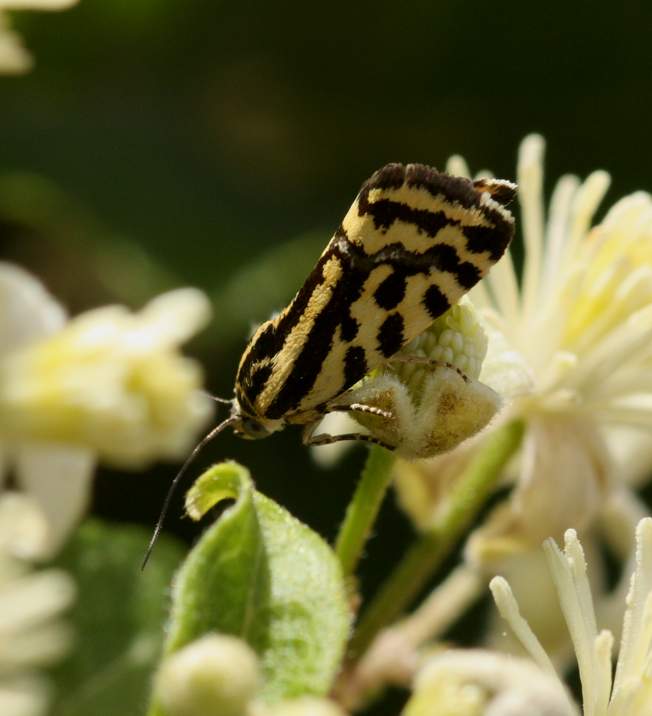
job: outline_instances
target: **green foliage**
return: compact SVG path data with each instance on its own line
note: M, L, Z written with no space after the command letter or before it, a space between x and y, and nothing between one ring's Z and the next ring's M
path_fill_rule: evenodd
M76 633L76 642L68 658L52 672L55 688L55 700L50 716L135 716L144 713L152 671L160 654L168 600L165 596L182 553L176 542L167 538L161 539L144 573L138 571L148 536L144 529L121 525L110 525L92 519L81 527L58 560L58 564L74 577L78 587L78 598L70 619Z
M201 476L187 496L188 511L196 520L219 501L229 497L237 500L204 535L186 560L176 580L171 625L165 652L170 653L208 632L215 631L235 635L247 641L259 656L264 676L262 697L270 701L304 695L323 695L328 691L338 670L349 631L350 617L339 565L332 551L320 537L274 502L256 491L247 470L233 461L213 467Z

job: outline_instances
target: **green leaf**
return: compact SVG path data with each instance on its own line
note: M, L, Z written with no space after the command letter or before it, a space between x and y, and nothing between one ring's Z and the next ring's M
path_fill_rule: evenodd
M236 463L228 462L213 467L201 476L187 496L187 510L196 520L222 498L231 497L237 500L205 534L187 558L176 580L171 625L166 652L172 652L208 632L215 631L242 637L255 650L260 660L264 677L262 697L269 701L309 694L320 695L327 693L339 668L349 631L350 616L339 564L329 546L315 533L274 502L254 490L248 471Z
M160 540L145 571L140 573L140 563L150 533L138 527L110 525L93 520L83 524L56 563L74 576L78 591L77 602L69 617L76 634L76 641L68 658L51 672L55 686L55 701L50 716L137 716L144 713L149 693L151 676L160 656L171 579L182 557L182 548L168 537Z

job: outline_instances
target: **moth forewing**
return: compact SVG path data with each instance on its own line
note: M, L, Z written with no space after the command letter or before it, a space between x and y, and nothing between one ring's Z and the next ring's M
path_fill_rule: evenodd
M513 198L516 186L504 180L484 179L473 182L465 178L448 176L422 164L389 164L375 173L364 185L303 286L285 310L259 328L243 353L236 380L235 412L257 427L256 436L241 426L238 432L249 437L261 437L290 423L307 425L322 417L334 400L371 371L380 366L423 331L481 279L504 252L513 236L514 220L506 206Z

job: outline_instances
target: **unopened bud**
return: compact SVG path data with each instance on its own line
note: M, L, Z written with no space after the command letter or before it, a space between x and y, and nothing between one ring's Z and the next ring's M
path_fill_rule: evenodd
M249 703L256 695L259 683L259 673L256 655L244 641L231 636L211 634L194 641L165 660L157 676L155 692L166 716L244 716L247 712Z
M478 380L487 345L487 339L470 301L462 301L434 322L431 327L391 358L381 372L373 373L348 395L351 402L379 409L382 413L353 411L353 417L377 438L406 458L423 458L447 452L485 427L497 411L501 403L499 395Z

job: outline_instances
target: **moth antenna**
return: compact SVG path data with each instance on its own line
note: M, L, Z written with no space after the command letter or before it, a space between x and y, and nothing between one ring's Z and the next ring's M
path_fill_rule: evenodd
M234 414L219 424L205 435L194 448L174 478L169 488L162 506L161 511L141 564L141 571L144 569L150 557L156 542L161 532L163 524L168 512L173 495L180 481L183 477L187 470L203 447L220 433L227 427L238 421L239 417Z
M205 395L215 402L222 404L226 404L231 405L233 404L233 399L227 399L219 397L205 391Z

